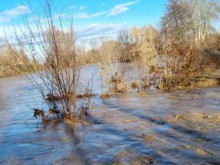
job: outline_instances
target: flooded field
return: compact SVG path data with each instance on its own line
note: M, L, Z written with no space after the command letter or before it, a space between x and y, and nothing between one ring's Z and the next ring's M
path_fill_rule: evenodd
M119 95L115 95L105 100L101 100L98 95L94 97L95 106L85 121L75 124L66 122L60 123L54 122L43 126L40 120L36 120L33 116L32 108L42 108L46 109L47 106L42 99L40 95L34 88L31 83L26 80L25 76L12 77L0 79L0 164L72 164L99 165L106 164L122 165L167 164L220 164L220 87L207 88L190 90L185 90L167 93L152 89L147 89L141 95L134 92ZM86 75L93 73L97 73L97 67L93 66L88 66L82 70L82 79L87 79ZM100 84L100 79L98 74L94 74L94 93L101 93Z

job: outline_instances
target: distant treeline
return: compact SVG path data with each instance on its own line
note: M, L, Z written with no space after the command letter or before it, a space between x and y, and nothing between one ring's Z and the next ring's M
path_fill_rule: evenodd
M134 27L130 29L124 29L120 31L116 40L104 40L100 39L101 45L91 41L89 50L82 49L82 45L77 47L75 43L75 37L71 28L69 32L61 29L53 25L46 30L42 28L37 29L43 36L45 44L39 47L43 56L41 63L52 67L59 63L60 66L67 67L71 67L71 63L81 65L91 63L98 63L104 68L112 63L119 62L129 62L138 63L143 69L144 74L151 73L159 74L162 78L168 78L180 74L186 76L195 76L207 69L208 66L214 69L219 65L218 61L212 59L206 54L217 54L220 49L220 35L213 26L213 22L219 21L220 7L218 1L212 0L169 0L166 5L166 9L164 14L160 21L159 29L149 25L142 27ZM9 43L1 49L0 56L0 77L15 75L26 72L35 71L40 68L43 69L39 64L36 57L36 45L41 43L31 43L37 39L32 36L30 42L26 42L22 43L25 47L29 47L29 51L24 51L24 48L14 48ZM27 30L32 34L30 29Z

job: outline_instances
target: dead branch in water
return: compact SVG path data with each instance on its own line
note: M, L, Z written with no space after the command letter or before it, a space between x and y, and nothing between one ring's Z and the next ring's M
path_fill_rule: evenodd
M34 113L33 117L34 115L35 118L40 117L41 117L42 122L45 123L43 122L48 122L49 120L50 119L46 116L44 111L39 109L33 109Z

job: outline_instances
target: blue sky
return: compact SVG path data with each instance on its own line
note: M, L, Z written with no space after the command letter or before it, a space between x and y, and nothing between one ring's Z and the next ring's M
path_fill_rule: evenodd
M79 38L90 38L102 36L116 36L119 30L124 28L128 28L134 26L141 26L149 24L153 25L157 27L159 24L160 18L163 14L165 5L168 0L103 0L105 1L97 0L53 0L56 7L57 13L62 14L68 14L72 13L74 20L75 30ZM21 18L25 15L31 18L36 12L41 13L42 7L38 0L9 0L1 3L0 8L0 38L3 34L3 27L6 25L10 26L15 25L20 22Z

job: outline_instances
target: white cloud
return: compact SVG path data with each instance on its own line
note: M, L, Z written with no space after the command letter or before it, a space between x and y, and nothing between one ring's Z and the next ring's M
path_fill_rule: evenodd
M9 10L6 10L0 13L0 23L4 22L8 22L13 19L21 15L27 14L31 12L31 11L28 5L19 5L14 8Z
M78 19L84 19L98 17L106 14L108 12L104 11L100 11L102 12L98 12L96 13L90 14L87 12L82 12L74 14L74 17Z
M130 6L136 3L135 1L130 1L132 2L122 3L124 4L119 4L112 8L109 14L107 15L111 16L114 16L122 13L127 11L128 9L129 11L129 6Z
M134 4L138 2L136 1L132 1L125 3L116 5L116 6L111 9L106 11L102 11L95 13L91 13L91 14L84 10L88 7L84 6L82 6L78 9L82 12L75 13L74 16L77 19L85 19L97 17L105 15L110 16L114 16L122 13L127 11L128 9L129 11L129 7ZM101 5L101 6L106 5L106 2L103 2Z
M78 45L82 44L84 45L86 50L90 50L92 48L91 45L91 41L95 41L97 47L101 45L100 41L101 42L103 40L113 39L117 39L118 34L120 30L127 26L127 23L123 23L119 24L115 23L105 23L103 24L97 23L93 24L91 24L83 26L79 26L75 27L75 32L77 41L76 44Z
M82 6L78 9L81 11L86 9L88 7L84 6Z
M118 24L114 23L109 23L103 24L97 23L95 24L91 24L84 26L79 26L75 27L75 32L77 36L77 38L81 39L85 38L83 39L99 38L104 36L107 37L113 37L113 38L118 35L118 32L126 26L128 25L125 23Z

